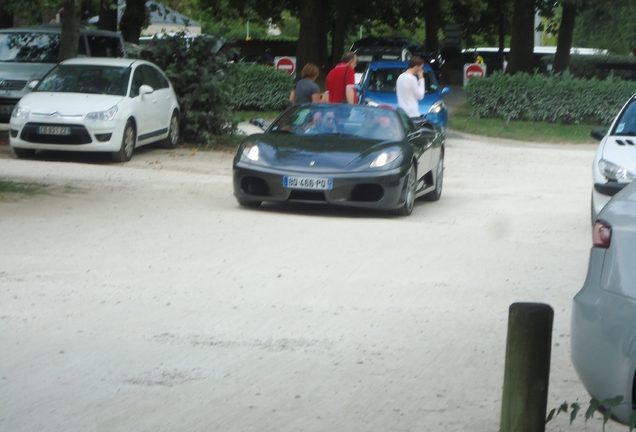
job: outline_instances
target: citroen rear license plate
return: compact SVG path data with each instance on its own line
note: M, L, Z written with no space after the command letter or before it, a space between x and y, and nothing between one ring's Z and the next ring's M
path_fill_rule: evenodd
M283 181L283 185L285 188L302 189L325 190L331 190L333 187L333 180L330 178L318 178L300 177L296 177L284 176Z
M70 135L71 133L70 127L48 126L41 126L37 128L37 130L38 134L55 135Z

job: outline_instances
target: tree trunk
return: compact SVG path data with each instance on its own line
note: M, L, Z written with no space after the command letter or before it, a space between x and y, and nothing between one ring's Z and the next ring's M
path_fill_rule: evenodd
M146 0L126 0L126 7L120 22L120 29L124 40L131 43L138 44L141 31L148 19L146 7Z
M301 2L299 15L300 27L298 42L297 41L296 64L297 70L301 71L304 66L308 63L316 64L320 69L324 64L324 60L321 56L321 51L322 45L319 37L325 33L322 9L322 4L321 0L306 0Z
M81 13L81 0L68 0L63 3L61 15L61 25L62 27L60 39L59 61L77 57L78 53Z
M577 11L575 6L569 3L562 3L562 13L561 24L559 29L556 54L554 60L554 73L560 73L565 71L569 68L570 55L570 51L572 47L574 29L575 25L575 20Z
M532 72L533 68L534 34L534 17L535 13L534 0L515 0L513 16L510 50L510 56L507 71L512 74L519 72Z
M338 63L345 51L349 51L349 47L344 47L346 29L346 25L348 21L348 8L349 2L340 0L336 2L336 8L333 40L332 59L332 65Z
M100 0L99 14L98 29L103 30L117 31L117 20L118 16L117 5L117 0Z
M440 26L440 21L439 17L441 13L440 0L424 0L423 4L425 25L425 39L424 44L426 50L435 54L438 54L439 50L439 41L438 34Z

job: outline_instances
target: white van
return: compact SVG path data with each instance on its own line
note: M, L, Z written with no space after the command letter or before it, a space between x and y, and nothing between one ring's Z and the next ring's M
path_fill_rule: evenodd
M58 63L59 48L61 32L61 25L45 25L36 27L24 28L10 28L0 30L0 124L9 123L12 110L19 100L30 91L29 83L40 79ZM91 57L125 57L124 41L119 33L98 30L80 29L78 56Z

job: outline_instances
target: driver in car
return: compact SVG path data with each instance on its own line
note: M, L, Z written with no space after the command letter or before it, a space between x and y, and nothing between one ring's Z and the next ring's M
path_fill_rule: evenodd
M315 120L315 122L307 131L308 134L322 134L339 133L336 122L335 112L332 110L326 110L321 113L317 113L321 115Z

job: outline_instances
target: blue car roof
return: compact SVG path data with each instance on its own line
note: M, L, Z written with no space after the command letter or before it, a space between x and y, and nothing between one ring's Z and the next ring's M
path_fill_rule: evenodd
M409 62L401 61L373 61L369 63L368 67L371 69L394 68L403 67L408 69ZM422 67L426 71L434 72L433 71L429 64L425 63Z

